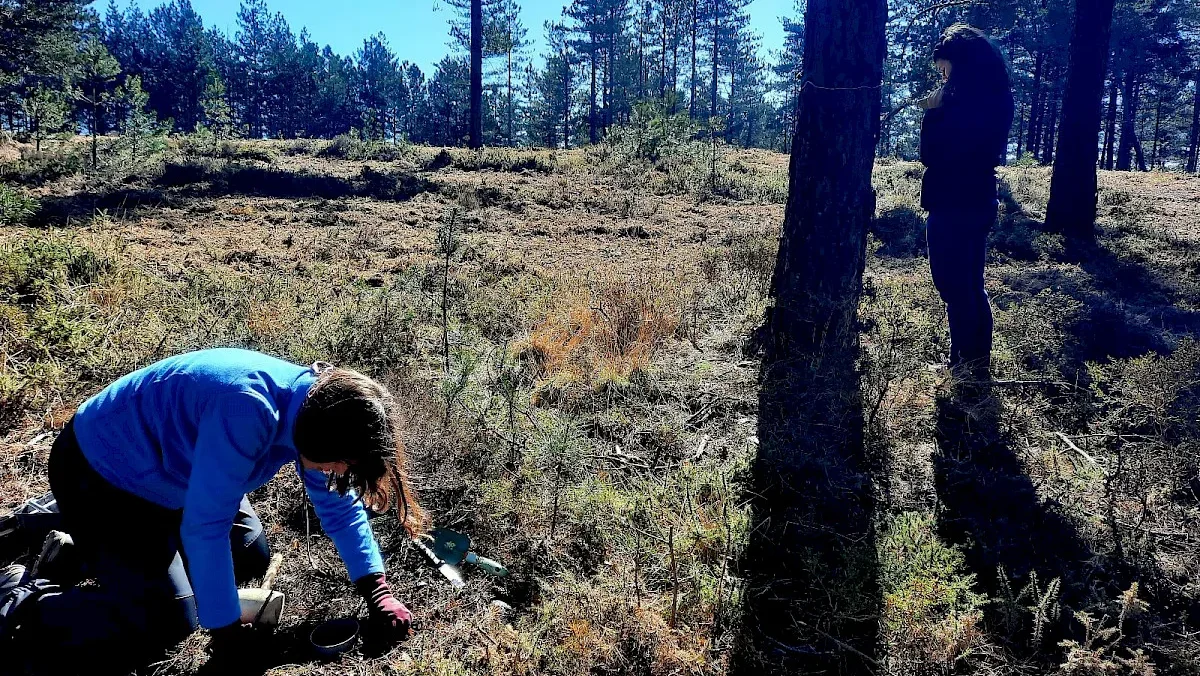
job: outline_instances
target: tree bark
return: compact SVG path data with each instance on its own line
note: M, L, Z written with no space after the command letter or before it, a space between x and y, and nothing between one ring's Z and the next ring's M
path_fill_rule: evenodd
M482 26L483 22L482 11L482 0L471 0L470 31L470 109L469 148L478 149L482 147L482 63L483 41Z
M1114 72L1112 76L1109 92L1105 129L1104 147L1102 159L1102 167L1106 170L1112 170L1114 165L1117 110L1118 102L1118 90L1120 79L1119 75Z
M1186 171L1190 173L1196 173L1197 169L1198 160L1200 160L1200 70L1198 70L1194 79L1195 95L1193 107L1193 114L1190 137L1190 153L1187 162Z
M1046 223L1048 228L1077 240L1093 241L1097 190L1097 142L1101 124L1102 102L1115 0L1076 0L1076 9L1070 46L1069 65L1057 150L1054 161Z
M746 554L745 629L733 659L732 674L866 673L875 670L880 594L873 531L874 494L864 450L861 395L856 363L859 352L857 313L866 255L866 232L876 207L871 175L880 124L882 71L885 52L886 0L808 0L804 76L790 166L790 189L772 287L775 304L766 326L759 409L759 450L754 469L755 517Z

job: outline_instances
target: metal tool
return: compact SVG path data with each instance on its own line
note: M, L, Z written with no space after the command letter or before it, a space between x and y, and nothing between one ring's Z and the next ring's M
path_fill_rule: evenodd
M482 556L470 551L471 540L468 535L447 529L439 528L430 532L430 536L434 542L433 551L440 559L449 564L456 566L465 561L470 564L475 565L487 573L494 576L506 576L509 572L503 565L492 559Z
M455 589L460 589L465 587L465 583L458 568L453 565L448 563L440 557L422 540L431 536L420 536L422 537L413 538L412 542L426 557L442 576L446 578Z

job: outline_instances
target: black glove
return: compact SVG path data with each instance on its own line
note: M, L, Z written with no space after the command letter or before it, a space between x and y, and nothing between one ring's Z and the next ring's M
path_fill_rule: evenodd
M258 633L252 624L243 624L239 621L217 629L210 630L211 639L209 649L212 660L218 660L223 664L238 664L243 665L256 659L261 648L258 644Z
M393 643L407 636L411 628L412 616L409 610L394 597L383 573L367 574L355 581L355 587L367 602L371 632L377 637Z

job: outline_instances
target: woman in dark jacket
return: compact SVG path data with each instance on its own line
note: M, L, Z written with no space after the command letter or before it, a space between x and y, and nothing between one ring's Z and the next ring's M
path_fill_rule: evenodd
M930 265L935 285L947 307L951 335L950 368L959 375L984 379L988 376L992 339L992 315L983 279L987 235L996 218L998 208L996 167L1004 163L1015 110L1007 66L999 48L977 29L962 23L947 28L932 55L945 80L944 86L919 104L925 110L920 139L920 159L927 169L923 178L921 207L928 211L927 231Z

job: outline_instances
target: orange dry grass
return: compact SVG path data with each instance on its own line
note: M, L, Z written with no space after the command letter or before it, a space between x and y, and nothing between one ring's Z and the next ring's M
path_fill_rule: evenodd
M583 381L596 382L606 375L627 378L634 372L644 368L663 344L680 329L684 314L682 285L676 280L659 277L606 275L588 285L567 293L555 309L534 328L520 352L533 365L539 379L565 374Z

